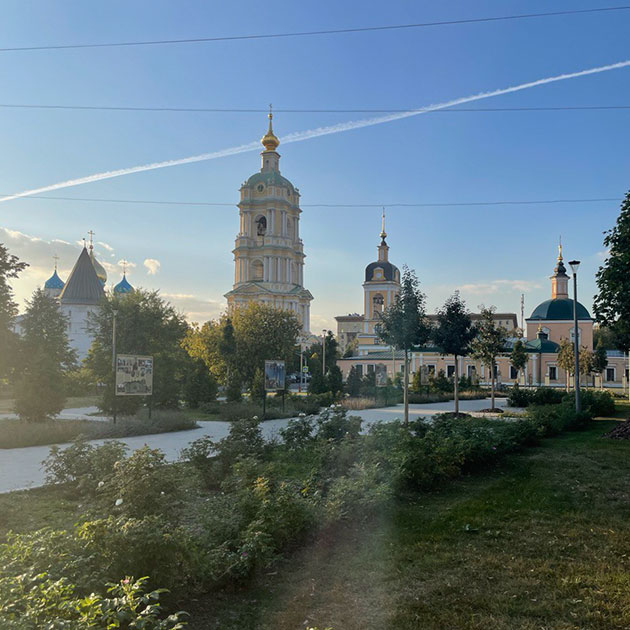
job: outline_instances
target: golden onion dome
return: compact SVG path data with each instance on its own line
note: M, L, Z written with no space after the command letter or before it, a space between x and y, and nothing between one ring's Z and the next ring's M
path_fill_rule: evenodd
M262 143L266 151L276 151L280 143L279 139L278 139L273 132L272 123L273 113L270 111L268 115L269 121L269 126L268 130L266 134L261 140Z
M98 261L95 257L93 248L91 245L90 250L90 258L95 270L98 277L104 286L107 280L107 273L105 269Z

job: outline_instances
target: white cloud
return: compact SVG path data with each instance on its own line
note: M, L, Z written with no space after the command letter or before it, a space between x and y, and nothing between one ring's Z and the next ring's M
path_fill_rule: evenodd
M156 275L159 271L161 267L161 262L155 259L148 258L145 259L143 264L147 268L149 275Z
M495 294L508 291L526 292L541 288L540 282L525 280L512 280L500 279L482 283L469 283L455 287L460 290L462 294L479 295L484 295Z
M161 296L170 302L184 314L188 321L202 323L220 316L225 309L226 305L224 301L210 298L204 299L192 294L176 293L160 292Z
M100 242L95 243L99 246L103 248L109 252L113 252L114 250L114 248L110 245L104 242Z

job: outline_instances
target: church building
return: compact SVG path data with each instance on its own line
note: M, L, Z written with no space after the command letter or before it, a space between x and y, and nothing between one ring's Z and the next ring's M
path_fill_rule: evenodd
M107 279L107 272L95 257L93 243L91 237L89 247L84 246L66 282L59 277L56 263L53 275L45 282L44 291L49 297L58 301L62 313L67 319L67 331L70 347L76 350L79 362L87 356L93 341L93 336L89 330L88 322L91 314L97 311L100 302L105 295L105 286ZM112 290L118 294L124 294L133 291L133 287L126 278L126 269L121 280ZM17 329L19 333L19 319Z
M304 286L304 250L299 228L300 212L300 191L280 173L278 147L280 143L272 129L272 114L270 111L268 132L262 139L263 146L261 170L244 182L240 189L241 198L239 203L240 225L234 248L235 273L233 289L226 294L229 310L254 302L292 311L297 315L305 335L310 332L310 306L313 296Z

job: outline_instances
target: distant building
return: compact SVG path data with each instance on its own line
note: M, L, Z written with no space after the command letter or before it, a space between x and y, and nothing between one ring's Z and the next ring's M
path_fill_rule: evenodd
M305 256L299 230L300 208L300 192L290 181L280 174L279 164L280 156L277 152L279 141L272 129L272 116L270 112L268 133L262 138L263 147L261 170L250 177L240 188L241 198L239 203L240 229L234 247L235 278L232 290L227 293L228 308L232 309L254 302L292 311L297 315L305 335L310 332L310 306L313 296L303 285Z
M569 277L566 272L560 247L556 266L551 277L551 298L538 305L526 321L526 336L521 339L530 358L525 369L519 376L510 363L510 352L518 339L517 316L512 313L495 313L494 318L497 324L507 329L508 335L504 353L497 359L496 374L498 383L513 384L517 381L524 385L539 386L566 387L569 376L557 364L560 343L563 339L574 341L573 306L575 301L569 297L568 289ZM357 355L337 361L345 376L353 366L363 375L372 372L384 365L390 378L402 370L403 353L375 343L371 349L359 343ZM455 370L454 357L440 354L437 348L430 346L416 348L411 354L410 373L421 371L424 380L442 370L447 377L452 377ZM628 383L627 359L621 352L608 351L608 364L601 377L594 374L582 376L582 384L592 386L601 385L613 388L625 388ZM577 302L578 324L578 337L580 345L593 351L593 335L594 321L585 307ZM459 374L484 383L489 383L490 375L487 367L469 357L459 357ZM338 336L347 323L342 316L338 321ZM473 321L479 320L480 314L471 314ZM436 322L436 315L428 315L430 322ZM359 320L355 317L353 325L360 324ZM356 338L361 339L366 336L358 334ZM365 328L367 322L365 317L362 322Z

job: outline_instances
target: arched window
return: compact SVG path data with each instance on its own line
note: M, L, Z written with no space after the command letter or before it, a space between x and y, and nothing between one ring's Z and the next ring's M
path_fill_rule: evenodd
M575 338L575 330L572 326L571 330L570 337L571 342L574 342ZM582 336L582 330L579 326L578 329L578 344L582 343L581 342Z
M256 232L258 236L264 236L266 232L267 228L267 221L265 216L258 216L255 221L256 225Z
M374 313L383 311L384 303L384 298L382 294L375 294L372 299L373 307L373 311Z
M264 268L263 264L260 260L256 260L251 263L251 279L255 281L260 281L264 279Z

